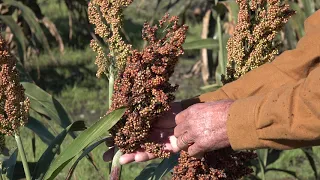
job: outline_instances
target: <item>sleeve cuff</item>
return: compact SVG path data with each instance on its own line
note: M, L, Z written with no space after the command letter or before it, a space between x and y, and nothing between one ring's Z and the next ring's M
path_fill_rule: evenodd
M263 97L257 96L247 98L238 100L234 102L231 106L229 110L227 124L227 132L228 136L232 149L237 150L265 148L265 147L261 140L259 140L255 123L257 105L262 99L263 101Z

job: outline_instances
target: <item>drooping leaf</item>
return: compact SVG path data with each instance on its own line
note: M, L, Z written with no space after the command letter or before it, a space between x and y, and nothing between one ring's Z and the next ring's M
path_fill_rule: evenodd
M36 134L37 134L42 141L48 145L55 139L55 136L49 131L47 127L46 127L39 121L34 118L29 116L29 118L28 122L25 126L31 130Z
M10 179L9 180L13 179L14 172L14 168L16 164L18 152L18 149L16 149L9 158L3 161L2 164L2 169L1 167L2 172L6 172L6 178ZM1 174L2 176L2 173Z
M107 137L107 138L102 139L94 143L85 149L82 153L73 164L69 171L68 175L66 179L66 180L70 180L79 162L88 154L97 147L101 144L105 142L106 140L110 138L111 137Z
M170 156L170 158L165 159L157 166L153 175L152 180L161 180L163 176L164 176L169 172L178 164L178 160L179 156L178 154L174 154Z
M201 40L196 40L189 42L184 43L183 48L186 50L192 50L205 49L209 49L218 50L219 48L219 42L218 40L210 39L199 39Z
M41 27L36 16L32 10L21 2L14 0L3 0L3 1L5 5L9 5L17 8L21 11L21 15L23 18L27 23L30 29L38 41L41 42L43 48L48 51L52 58L53 57L51 53L50 47L47 39L44 32Z
M18 52L21 62L24 62L26 55L26 40L23 32L21 28L16 22L13 18L12 16L8 15L0 15L0 17L1 21L9 27L13 35L13 37L16 43L18 50Z
M125 108L121 108L119 109L114 111L102 118L89 128L83 132L70 144L65 149L55 160L51 165L45 176L45 179L54 179L59 173L68 163L65 162L67 162L74 158L77 154L96 139L115 125L120 119L123 115L126 109Z
M69 131L76 131L83 130L85 129L85 125L83 121L77 121L72 124L64 130L53 140L45 151L40 158L37 164L33 174L33 179L42 179L49 168L49 167L55 156L60 149L60 147L65 138Z
M51 34L56 40L59 46L59 49L62 54L64 51L64 43L62 38L55 24L51 21L50 20L48 17L45 17L41 19L41 21L46 28L48 29Z
M154 174L155 170L159 165L159 163L150 163L152 164L148 164L140 173L135 179L136 180L151 180Z
M21 83L25 89L25 92L26 96L30 99L31 105L31 109L47 117L56 122L63 128L67 128L71 123L71 120L68 115L66 111L63 107L56 99L46 92L39 87L32 83L26 82L22 82L24 83Z

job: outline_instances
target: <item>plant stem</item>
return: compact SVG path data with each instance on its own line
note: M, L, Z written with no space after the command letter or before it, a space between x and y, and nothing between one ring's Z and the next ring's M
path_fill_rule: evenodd
M118 148L116 147L115 147L113 160L111 165L110 178L112 180L120 180L121 175L122 167L119 162L119 159L121 155L119 155L120 152ZM109 108L111 107L112 103L112 97L114 89L114 81L115 79L114 70L112 66L110 66L109 83L109 97L108 95L109 101Z
M20 136L17 134L15 134L15 140L16 140L19 152L23 166L26 178L26 180L31 180L30 169L29 171L28 163L25 152L23 146Z
M109 85L108 89L109 89L108 99L109 107L110 108L112 104L112 98L113 92L114 88L113 90L114 82L114 76L113 72L111 72L109 78Z

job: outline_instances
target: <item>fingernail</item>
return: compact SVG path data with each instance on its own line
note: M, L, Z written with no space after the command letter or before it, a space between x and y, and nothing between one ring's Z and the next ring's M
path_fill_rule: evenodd
M125 159L121 156L119 160L119 163L122 165L126 164L125 161Z
M174 152L179 152L180 150L180 149L177 145L177 138L174 136L170 136L169 139L171 145Z

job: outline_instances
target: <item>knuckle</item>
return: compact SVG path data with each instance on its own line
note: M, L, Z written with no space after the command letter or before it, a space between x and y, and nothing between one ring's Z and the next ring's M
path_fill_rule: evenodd
M178 123L183 121L184 115L183 117L182 113L177 114L175 117L175 121L177 125Z

